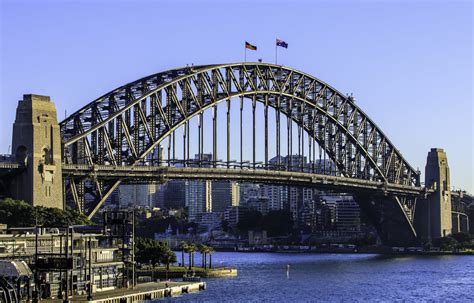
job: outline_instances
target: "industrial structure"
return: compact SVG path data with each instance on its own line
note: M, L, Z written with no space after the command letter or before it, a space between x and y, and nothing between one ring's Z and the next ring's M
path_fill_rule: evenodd
M13 147L14 161L0 164L3 188L10 195L36 205L62 207L69 202L92 218L121 184L160 183L180 179L204 183L208 180L247 182L301 186L351 194L362 210L371 220L385 244L398 246L411 245L421 238L432 238L450 234L453 230L450 219L451 203L449 172L446 155L441 149L431 149L426 168L425 188L420 184L420 172L413 168L374 122L357 106L353 97L345 95L313 76L284 66L262 63L235 63L184 67L155 74L124 85L87 104L58 124L53 104L47 96L27 95L20 101L14 126ZM237 108L238 122L232 121L232 109ZM203 151L207 141L212 150L209 156ZM197 146L197 157L190 157L193 144Z

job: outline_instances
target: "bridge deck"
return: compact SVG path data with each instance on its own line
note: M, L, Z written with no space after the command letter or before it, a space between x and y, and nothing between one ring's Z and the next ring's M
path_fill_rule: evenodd
M249 169L242 169L183 167L147 166L134 166L88 165L64 164L62 168L64 176L70 175L77 177L97 177L103 180L109 179L111 180L124 179L126 183L148 183L153 182L162 183L172 179L193 179L197 180L201 179L224 180L284 184L308 186L315 186L328 189L335 188L351 191L358 190L363 190L378 191L385 194L392 193L407 195L419 195L425 192L425 188L366 180L302 172Z
M21 169L25 167L17 163L11 162L0 162L0 177L4 177L21 170Z

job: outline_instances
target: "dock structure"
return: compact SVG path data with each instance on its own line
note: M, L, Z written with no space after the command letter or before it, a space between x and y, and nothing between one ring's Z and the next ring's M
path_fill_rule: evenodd
M169 281L167 282L155 282L139 284L133 289L119 289L95 293L92 299L89 300L86 295L70 297L68 302L83 302L106 303L124 303L139 302L156 299L181 295L200 291L206 289L206 282L181 282ZM50 299L42 301L48 303L57 303L64 301L61 299Z

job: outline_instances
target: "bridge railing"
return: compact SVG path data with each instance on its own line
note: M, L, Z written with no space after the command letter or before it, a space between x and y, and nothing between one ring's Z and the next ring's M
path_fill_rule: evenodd
M283 171L322 174L332 176L343 176L336 168L334 164L330 165L326 165L311 163L303 163L303 165L288 165L286 161L281 163L272 163L264 164L262 161L253 163L250 161L245 161L241 162L234 160L228 161L216 160L218 161L204 160L192 160L168 159L166 160L144 160L136 165L133 166L137 170L148 170L159 167L176 167L181 168L185 167L192 168L220 168L244 170L260 170ZM114 165L107 163L102 165L98 164L91 165L87 164L62 164L68 167L76 167L79 169L96 169L105 168L109 169L113 167L114 170L130 170L132 166L126 164L120 165Z
M0 162L15 162L15 157L13 155L9 154L0 154Z

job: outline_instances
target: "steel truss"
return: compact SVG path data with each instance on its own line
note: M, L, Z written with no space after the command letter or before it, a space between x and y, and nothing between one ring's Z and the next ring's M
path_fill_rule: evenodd
M236 167L255 169L315 172L316 144L324 156L331 160L337 169L337 173L343 177L416 187L419 186L420 173L412 168L381 130L375 124L355 103L353 98L345 96L327 84L312 76L284 66L261 63L240 63L234 64L195 66L166 71L143 78L116 89L88 104L60 123L64 149L64 163L69 164L128 166L160 165L152 154L163 140L169 140L166 164L171 165L177 161L175 157L176 129L183 127L183 153L186 159L179 159L184 167L197 165L190 157L189 144L189 121L194 117L198 117L199 166L217 167L217 143L226 144L225 166L235 168L236 164L230 158L230 115L231 99L238 98L240 102L240 160ZM73 199L80 210L94 215L106 199L125 179L102 179L92 171L88 177L71 175L66 178L67 196ZM277 163L269 163L268 152L268 140L275 140L277 156L281 150L281 114L288 118L287 149L293 155L292 123L298 125L298 155L303 156L306 148L311 164L309 168L299 164L293 168L291 161L283 163L278 159ZM243 133L242 120L244 99L250 99L252 106L252 162L247 165L243 158ZM257 102L264 104L264 163L256 163L255 111ZM204 164L203 154L204 128L204 111L212 110L212 121L213 163ZM222 102L226 102L227 139L218 142L216 133L218 114L216 105ZM268 107L275 109L276 131L274 137L268 132ZM303 132L307 134L308 142L304 142Z

